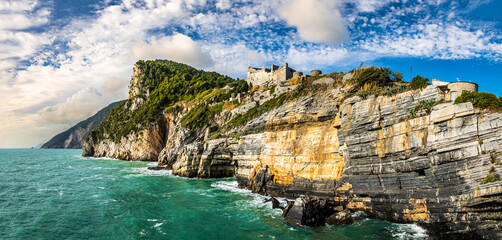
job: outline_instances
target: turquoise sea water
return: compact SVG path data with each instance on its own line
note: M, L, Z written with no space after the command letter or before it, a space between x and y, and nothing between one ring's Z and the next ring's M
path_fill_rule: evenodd
M286 224L281 216L281 210L271 208L271 203L264 203L264 197L236 187L235 179L187 179L174 176L168 171L152 171L145 169L150 163L88 158L81 157L81 150L0 149L0 239L359 239L420 239L426 236L424 230L413 224L396 224L367 218L356 213L356 223L349 226L330 226L313 228L303 227L294 228Z

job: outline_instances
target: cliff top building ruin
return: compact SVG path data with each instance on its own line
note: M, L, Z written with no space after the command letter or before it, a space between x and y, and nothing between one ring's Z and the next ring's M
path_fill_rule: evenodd
M455 99L463 93L466 92L473 91L477 92L478 90L478 84L470 82L461 82L463 81L455 82L446 82L435 79L431 79L433 80L431 82L433 86L435 86L441 91L444 96L446 101L455 101Z
M284 63L284 65L280 68L276 65L272 65L270 69L268 68L258 68L248 67L247 78L247 82L254 86L279 85L280 82L285 81L293 77L300 77L304 74L288 67L288 63Z

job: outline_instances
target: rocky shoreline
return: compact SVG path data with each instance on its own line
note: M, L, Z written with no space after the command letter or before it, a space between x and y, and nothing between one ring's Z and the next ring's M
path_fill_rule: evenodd
M248 104L263 105L279 93L290 91L291 86L276 86L274 95L270 89L256 90L252 99L245 100L237 107L215 116L210 125L190 130L180 122L192 108L186 104L177 111L165 112L140 132L130 134L116 142L108 139L96 141L91 137L83 145L83 156L100 156L131 160L156 161L179 176L204 178L235 177L239 186L261 194L289 198L308 197L316 202L300 200L298 206L315 205L323 201L342 210L363 211L375 218L398 223L417 223L427 228L432 238L483 239L502 239L502 181L484 182L491 175L502 175L502 113L481 112L470 103L455 104L444 100L444 95L439 88L431 85L424 89L407 91L390 96L353 96L350 85L332 86L319 85L320 91L293 99L219 136L210 135L213 125L223 126L230 116L235 117L249 109ZM297 220L309 215L293 205L290 210ZM336 213L322 210L316 223L324 222ZM424 102L437 103L429 108L421 108ZM294 220L305 226L311 222Z

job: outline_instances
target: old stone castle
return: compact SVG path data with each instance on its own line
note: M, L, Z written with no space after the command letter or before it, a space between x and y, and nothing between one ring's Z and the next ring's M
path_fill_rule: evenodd
M280 82L285 81L291 78L296 77L305 77L302 72L298 72L288 66L288 63L284 63L284 65L280 68L276 65L272 65L270 69L268 68L258 68L248 67L247 78L247 82L255 86L279 85ZM319 70L312 70L311 73L312 76L317 76L323 73Z

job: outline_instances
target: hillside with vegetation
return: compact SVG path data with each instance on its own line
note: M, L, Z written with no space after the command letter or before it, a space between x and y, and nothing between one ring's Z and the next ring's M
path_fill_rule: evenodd
M193 68L187 65L171 61L159 60L154 61L138 61L136 65L141 73L141 76L139 80L142 84L141 92L134 97L143 100L141 105L131 111L131 106L136 99L129 99L121 103L111 111L107 120L101 123L97 129L90 134L96 140L100 140L106 138L110 138L117 142L123 137L132 132L136 132L145 128L148 123L154 121L165 110L176 108L175 103L182 101L188 102L201 99L208 96L213 90L221 88L229 84L234 87L234 91L247 91L247 85L245 81L241 80L235 80L227 76L222 75L215 72L207 72ZM206 103L219 102L224 101L230 97L231 92L219 91L212 95L211 101Z
M113 108L120 104L120 102L115 102L102 109L92 116L85 120L78 123L74 126L63 132L58 134L42 145L41 148L46 149L58 149L62 148L71 149L77 149L82 148L82 144L85 138L89 132L96 129L101 122L105 121L108 115Z

